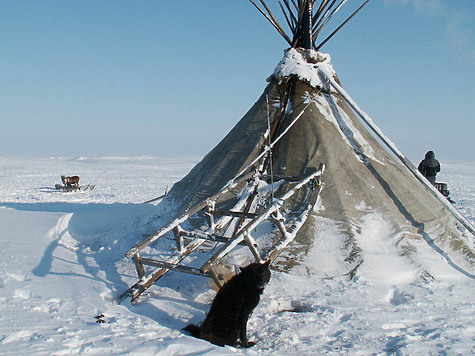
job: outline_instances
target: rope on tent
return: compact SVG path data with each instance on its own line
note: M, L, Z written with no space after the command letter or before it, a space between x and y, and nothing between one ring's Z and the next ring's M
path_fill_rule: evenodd
M290 124L269 146L264 149L264 151L260 154L250 163L237 174L234 178L229 181L225 187L230 188L234 186L235 184L235 180L239 178L250 168L266 154L269 150L273 148L273 146L279 142L280 140L290 129L300 118L311 103L312 102L309 102L300 113Z
M272 201L274 202L275 199L274 194L274 179L273 175L272 156L272 149L270 148L271 144L271 129L270 122L269 105L268 96L266 93L266 107L267 119L268 129L269 149L269 162L271 181L271 189Z
M289 131L305 112L312 102L313 101L309 101L303 109L295 118L286 128L269 146L264 149L264 151L260 154L251 162L244 168L232 179L226 184L223 188L231 188L235 185L235 181L238 179L250 168L266 154L270 150L276 145L285 134ZM321 86L316 95L320 94L320 93L330 82L330 78L324 77L326 78L322 78L322 82L324 81Z

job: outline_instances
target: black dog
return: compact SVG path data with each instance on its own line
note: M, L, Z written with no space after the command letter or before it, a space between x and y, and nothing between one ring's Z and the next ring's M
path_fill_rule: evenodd
M234 276L227 282L222 287L216 295L206 319L202 323L200 327L193 324L186 326L183 330L190 332L192 336L203 339L220 346L229 345L233 346L250 347L256 343L247 341L247 323L251 314L260 301L260 296L263 292L264 288L270 279L271 273L269 269L270 260L265 263L253 263L241 269L240 273Z

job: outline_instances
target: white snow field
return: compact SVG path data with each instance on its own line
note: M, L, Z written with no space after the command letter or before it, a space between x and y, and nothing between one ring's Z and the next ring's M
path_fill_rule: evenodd
M142 203L163 194L166 188L186 174L200 158L196 157L161 158L152 157L40 158L0 158L0 355L123 355L258 355L262 354L299 355L349 354L356 355L475 355L475 291L473 275L453 268L438 254L428 252L416 261L439 277L434 279L422 278L416 265L402 257L394 233L377 214L368 215L357 240L365 258L356 279L351 281L340 273L343 245L338 231L333 224L322 219L318 229L314 246L303 263L288 273L273 271L272 278L248 323L249 339L257 342L253 349L219 347L187 335L180 329L190 322L198 323L204 318L215 293L205 278L171 272L152 287L133 305L127 300L119 305L113 299L137 281L134 264L123 256L126 251L161 224L155 205ZM443 162L439 180L447 182L456 205L471 221L475 221L475 162ZM96 188L91 192L61 193L52 188L60 182L60 175L80 175L82 184L95 184ZM96 323L96 316L104 314L105 323Z

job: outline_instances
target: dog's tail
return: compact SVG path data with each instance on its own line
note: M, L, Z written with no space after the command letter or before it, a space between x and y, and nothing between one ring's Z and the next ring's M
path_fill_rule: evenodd
M183 330L189 332L193 337L200 338L200 331L201 331L200 327L194 324L190 324L186 326L181 330Z

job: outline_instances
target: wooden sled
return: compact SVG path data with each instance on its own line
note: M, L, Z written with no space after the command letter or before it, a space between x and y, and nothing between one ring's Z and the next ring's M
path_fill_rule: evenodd
M223 286L224 278L218 268L222 259L238 246L246 246L256 261L260 262L269 259L272 263L294 239L316 204L322 187L321 178L325 166L321 164L318 171L303 177L273 177L277 181L271 185L279 187L275 193L268 182L269 176L254 171L235 179L232 184L227 185L217 193L191 208L129 250L125 255L134 261L139 281L118 297L118 303L128 297L133 301L170 270L212 278L218 287ZM148 256L142 256L144 249L172 231L176 244L176 252L170 257L164 260L155 259ZM274 227L273 235L279 237L268 251L260 251L258 244L251 235L256 228L264 222L271 222ZM189 255L209 241L214 243L213 251L217 251L202 264L200 268L179 264ZM245 183L238 201L231 210L216 209L221 199L232 187ZM287 210L285 204L297 191L299 195L299 209ZM202 217L206 224L198 228L188 230L183 227L190 225L190 218Z
M436 189L445 197L449 200L448 201L452 203L452 204L455 203L450 197L450 192L447 187L447 183L437 182L435 184Z
M435 185L436 189L444 196L448 198L450 194L450 193L447 187L447 183L436 182Z
M89 184L84 186L74 185L67 185L55 184L55 188L60 191L65 192L69 192L86 191L90 191L94 189L95 187L95 185L93 185Z

